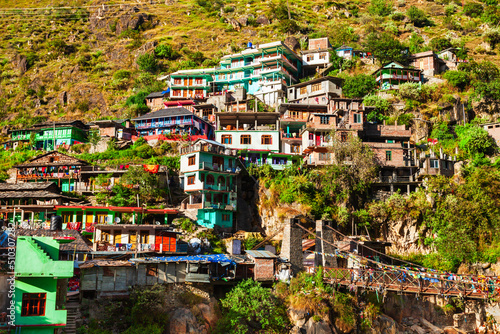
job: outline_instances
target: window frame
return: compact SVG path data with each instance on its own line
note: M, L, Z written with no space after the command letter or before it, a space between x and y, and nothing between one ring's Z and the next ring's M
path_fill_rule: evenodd
M272 135L261 135L261 145L272 145Z
M46 309L47 293L22 293L22 300L21 315L22 317L29 316L45 316ZM39 305L36 306L38 312L32 312L35 305L30 304L35 302Z
M353 122L357 124L359 124L363 123L363 118L362 114L356 113L354 113L353 116Z
M387 150L385 151L386 157L386 161L392 161L392 152L391 150Z
M189 175L191 176L187 176L187 185L194 185L195 183L195 175Z
M196 164L196 156L194 155L192 155L188 157L188 166L192 166Z
M439 160L437 159L429 159L429 166L430 168L439 169Z
M232 135L228 134L226 134L221 136L221 142L222 144L226 144L231 145L232 143ZM227 139L227 143L226 141Z
M251 135L241 135L240 138L240 144L243 145L251 145ZM249 142L244 142L247 141Z

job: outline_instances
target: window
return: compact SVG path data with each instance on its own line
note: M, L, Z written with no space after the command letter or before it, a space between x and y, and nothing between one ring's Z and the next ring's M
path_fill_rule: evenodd
M311 92L313 92L321 90L321 83L316 83L318 84L313 84L311 87Z
M63 221L64 223L68 223L72 221L73 216L73 212L63 212L62 215Z
M322 60L325 60L326 59L326 55L327 54L324 53L320 54L319 58Z
M229 221L230 219L230 215L228 214L222 214L222 220L225 221Z
M354 123L362 123L362 114L354 114Z
M195 155L191 155L193 156L189 156L188 159L188 166L190 166L195 165L196 159Z
M107 222L107 216L108 216L106 212L96 212L95 217L95 223L99 224L103 224Z
M140 243L143 244L148 244L149 242L149 231L140 231Z
M22 309L21 316L45 316L46 293L23 293L22 298Z
M158 264L147 264L146 267L146 276L158 277Z
M286 165L287 163L287 158L280 158L274 157L272 161L272 164L277 165Z
M300 90L300 95L303 95L307 93L307 87L301 87Z
M203 84L203 79L201 78L196 78L195 81L196 84L199 85Z
M270 135L262 135L261 138L261 144L264 145L271 145L272 143L272 136Z
M430 168L439 168L439 161L436 159L431 159L430 162Z
M320 124L327 124L325 125L329 124L329 117L327 116L320 116Z
M386 161L392 161L392 151L386 151Z
M218 179L218 184L223 187L225 187L225 178L223 176L219 176Z
M300 145L296 144L292 144L291 147L291 153L295 153L299 154L300 152Z
M347 133L343 132L341 132L340 137L341 142L346 142L347 140Z
M319 160L322 161L329 161L330 159L330 153L319 153Z
M195 182L195 177L193 174L192 176L188 176L187 180L187 184L189 185L193 185Z
M308 55L307 57L307 61L309 61L313 60L313 56L312 55Z
M110 242L110 232L109 230L105 231L103 231L105 230L101 231L101 241L108 242Z
M222 143L225 144L232 144L232 135L222 135Z
M240 144L245 145L250 145L251 143L251 136L249 135L241 135L240 140Z
M206 184L209 185L214 185L215 180L213 175L209 174L206 177Z
M174 78L174 85L181 85L182 83L182 79L180 78Z

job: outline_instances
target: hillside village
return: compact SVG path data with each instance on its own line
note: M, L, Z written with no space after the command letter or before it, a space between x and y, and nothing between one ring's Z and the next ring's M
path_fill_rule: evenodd
M446 81L444 74L469 63L457 47L406 55L406 61L377 59L371 50L361 50L345 45L334 49L326 37L309 39L306 49L292 39L260 44L248 43L244 50L223 56L214 67L179 70L157 78L164 88L143 98L149 110L129 119L65 120L38 123L26 128L12 127L2 145L5 152L18 152L23 158L2 163L0 173L0 224L14 227L17 238L16 287L25 292L17 299L18 329L35 328L45 334L65 326L65 333L76 333L76 328L88 324L81 318L79 302L85 299L93 318L92 304L107 298L131 297L130 286L152 287L156 284L192 283L196 289L203 284L215 289L249 278L268 285L278 280L287 281L305 271L316 273L319 267L338 268L353 273L350 279L332 278L347 286L360 279L352 270L375 269L403 260L392 255L408 255L424 248L418 240L433 236L425 227L411 235L412 227L398 231L412 241L396 241L393 232L364 223L361 211L394 200L410 202L441 181L462 178L466 156L459 147L446 145L446 137L428 126L429 121L407 116L412 111L396 102L389 107L400 111L397 117L386 117L382 103L401 92L422 92L423 86ZM391 323L392 332L432 332L448 325L448 333L470 332L472 323L482 326L483 319L463 310L437 327L423 320L417 321L407 318L398 325ZM469 111L459 102L442 108L451 127L473 127L484 139L488 150L500 142L500 123L473 124ZM364 82L353 84L363 92L354 95L352 83L339 75L335 62L359 61L376 69L367 78L372 86L363 94ZM321 187L333 183L317 208L302 199L312 191L299 183L308 176ZM70 288L65 298L67 311L62 311L60 296L53 292L68 283ZM303 323L294 325L298 329L326 322L302 315ZM183 333L187 325L170 320L170 333ZM471 287L470 298L483 299L491 297ZM464 294L459 286L446 289L450 298ZM200 311L208 327L214 319ZM283 174L298 184L284 185ZM18 266L19 256L34 260ZM464 276L458 276L464 286L473 282ZM348 181L342 180L342 173L355 175ZM58 279L44 284L47 275ZM429 291L437 289L429 278ZM387 283L386 291L399 291ZM443 289L431 293L443 296ZM282 199L286 193L294 199Z

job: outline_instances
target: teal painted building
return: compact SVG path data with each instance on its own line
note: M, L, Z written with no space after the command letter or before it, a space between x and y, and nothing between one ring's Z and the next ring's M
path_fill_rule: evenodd
M66 327L67 313L64 309L67 287L67 278L73 277L73 261L59 261L59 244L55 239L48 237L34 237L20 236L17 238L15 268L15 324L20 332L29 334L33 333L40 334L53 334L60 328Z
M302 71L302 58L282 42L278 41L254 46L249 43L249 47L239 53L223 56L219 67L195 70L186 70L175 72L170 76L171 98L194 98L211 93L216 94L227 90L232 92L238 88L244 88L249 94L254 95L268 105L275 105L285 102L286 86L298 83L299 76Z
M183 178L183 184L184 190L189 196L189 203L184 204L186 209L197 209L197 224L211 228L217 226L225 228L232 228L234 217L237 207L237 193L236 178L238 169L237 166L237 150L225 149L225 146L214 141L199 139L190 146L185 148L181 149L181 174Z
M36 149L53 150L61 146L69 146L80 143L88 143L87 137L88 127L82 121L76 120L78 121L58 122L51 122L41 123L27 129L10 130L11 138L13 142L20 141L29 142L33 132L35 135L35 145Z
M409 82L421 84L423 79L422 76L422 70L413 68L408 68L397 62L394 61L384 65L372 74L375 78L376 81L379 88L383 90L398 89L401 84Z

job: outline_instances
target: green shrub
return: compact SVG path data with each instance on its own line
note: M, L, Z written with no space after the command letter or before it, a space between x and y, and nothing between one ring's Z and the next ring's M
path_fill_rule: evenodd
M370 75L362 74L354 76L350 76L345 79L343 86L343 93L346 97L353 98L361 98L373 92L376 86L376 82L374 77Z
M470 84L470 79L469 75L465 72L461 71L448 71L442 76L453 86L459 88L459 89L464 90L466 86Z
M426 26L431 25L430 21L428 19L427 15L424 11L420 9L415 6L411 6L406 12L407 16L412 23L417 27L422 27Z
M158 69L158 63L154 55L149 53L148 53L138 56L136 62L139 67L140 70L145 71L151 73L155 73Z
M482 15L483 11L483 7L481 4L474 2L467 2L463 8L463 13L467 16L474 18L480 17Z
M385 0L371 0L371 4L369 5L368 10L371 15L383 16L387 16L391 14L393 11L393 3L389 1Z

